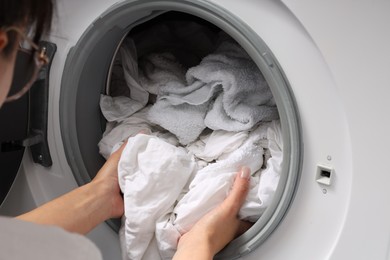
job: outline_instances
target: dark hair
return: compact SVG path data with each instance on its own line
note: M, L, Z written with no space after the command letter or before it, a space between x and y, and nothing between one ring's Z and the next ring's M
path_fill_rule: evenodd
M42 36L42 35L50 30L53 13L54 0L0 0L0 29L4 29L10 26L25 26L33 32L33 41L38 43ZM16 36L15 32L10 31L9 34L9 43L3 50L5 55L9 54L12 50L15 44Z

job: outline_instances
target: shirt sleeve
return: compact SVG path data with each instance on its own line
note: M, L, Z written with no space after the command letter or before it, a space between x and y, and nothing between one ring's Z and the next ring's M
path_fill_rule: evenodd
M54 259L63 260L67 259L78 260L102 260L102 255L94 243L82 235L67 232L59 227L40 225L6 217L0 217L0 259L29 259L33 260L38 259Z

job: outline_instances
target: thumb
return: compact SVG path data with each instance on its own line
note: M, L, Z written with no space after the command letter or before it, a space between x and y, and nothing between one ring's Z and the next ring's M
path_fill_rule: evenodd
M112 153L108 160L111 161L113 161L117 163L119 160L123 151L127 144L127 140L113 153Z
M227 198L227 203L231 205L231 209L238 214L239 211L245 200L249 190L250 182L250 170L249 168L244 166L241 169L237 174L231 191Z

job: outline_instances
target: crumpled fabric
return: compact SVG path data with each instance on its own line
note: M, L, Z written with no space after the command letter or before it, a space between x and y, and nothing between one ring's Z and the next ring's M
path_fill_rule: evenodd
M267 200L267 196L274 193L277 187L278 173L262 172L264 149L267 148L269 138L275 138L274 133L280 133L278 122L271 122L262 124L249 133L248 137L238 149L233 150L229 153L225 153L221 149L219 155L215 154L215 162L210 164L197 172L190 184L188 192L181 198L175 207L170 217L157 223L156 235L159 248L162 259L171 259L176 251L177 242L181 235L189 231L195 223L199 220L208 212L216 207L224 201L232 187L235 175L240 169L244 165L250 168L252 174L250 188L246 200L239 213L240 219L255 222L261 216L269 202L265 205L263 200ZM279 154L280 147L273 146L277 150L270 152L274 154ZM261 184L263 189L267 189L267 192L259 191ZM212 136L209 136L210 142L214 142ZM282 158L275 158L274 162L277 166L276 160ZM233 140L238 140L233 136ZM270 141L275 143L275 139ZM227 144L232 143L227 140ZM266 183L267 179L271 182ZM223 140L217 137L218 140Z
M177 242L181 235L190 230L193 225L205 214L220 204L227 196L233 184L235 173L244 165L249 167L252 173L250 189L246 200L238 215L242 219L254 222L262 215L271 202L278 185L283 157L282 151L283 147L279 120L266 123L262 123L250 131L235 133L220 130L207 133L202 136L200 140L184 148L175 146L156 136L140 134L130 138L126 147L122 154L118 167L119 184L124 195L125 207L125 214L120 234L125 259L143 259L148 260L147 256L159 254L160 258L154 259L171 259L176 251ZM264 163L267 150L270 156ZM199 160L204 162L200 167ZM178 179L175 174L181 174ZM200 159L204 157L207 161ZM175 160L179 161L177 166Z
M120 238L126 253L127 258L133 260L142 259L150 243L154 239L155 226L158 219L171 211L176 201L189 179L196 169L196 164L194 160L187 152L184 148L176 147L161 140L154 136L140 134L130 138L122 153L118 166L118 175L119 185L124 197L125 205L124 215L121 229L125 236Z

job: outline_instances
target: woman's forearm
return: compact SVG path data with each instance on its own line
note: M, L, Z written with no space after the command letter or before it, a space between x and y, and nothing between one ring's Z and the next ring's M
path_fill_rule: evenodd
M210 249L210 244L207 244L204 239L204 241L199 241L202 243L195 243L195 241L191 241L194 242L194 243L180 247L176 252L172 260L192 259L203 260L212 260L215 254L211 248Z
M125 142L122 147L112 154L97 174L93 181L70 192L31 211L18 217L19 219L40 224L57 225L71 232L76 232L82 234L86 234L99 224L110 218L123 216L123 201L118 184L117 167L121 154L126 144Z
M57 225L71 232L75 232L83 234L87 233L100 223L109 218L110 209L109 208L111 198L107 197L109 193L105 191L106 188L104 183L95 182L91 182L72 191L29 212L16 218L23 220L40 224Z

